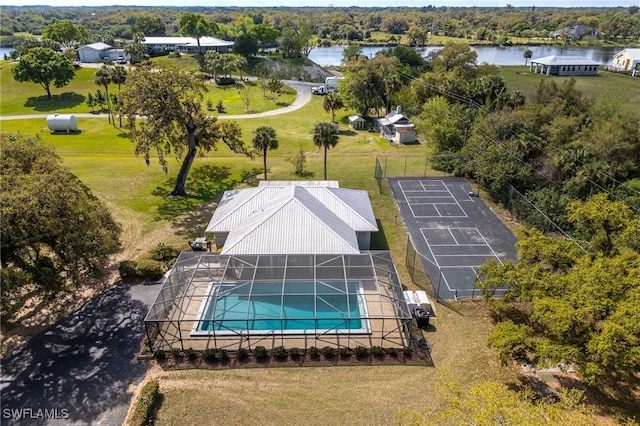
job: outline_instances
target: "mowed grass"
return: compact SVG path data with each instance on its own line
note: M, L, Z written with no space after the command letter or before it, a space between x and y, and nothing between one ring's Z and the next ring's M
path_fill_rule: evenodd
M68 113L88 113L92 112L85 102L87 94L101 90L104 94L104 87L94 84L95 68L82 68L76 69L76 76L69 84L61 88L51 87L52 98L47 98L45 89L41 85L30 82L18 82L13 79L11 68L15 63L3 59L0 63L0 114L5 116L12 115ZM206 103L208 99L213 105L212 114L218 114L214 106L221 100L226 111L222 115L228 115L247 114L247 109L238 91L243 85L233 85L220 87L208 84L208 90L204 95L203 108L207 110ZM249 110L253 113L265 112L290 105L294 100L296 95L294 90L286 86L278 96L269 92L265 98L262 88L255 82L248 82L244 85L249 88L250 98ZM111 84L109 88L110 93L118 93L118 85Z

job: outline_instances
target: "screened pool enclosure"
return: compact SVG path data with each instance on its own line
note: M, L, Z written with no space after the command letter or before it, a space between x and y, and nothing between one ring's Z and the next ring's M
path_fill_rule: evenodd
M225 349L233 351L241 347L250 349L257 345L271 349L277 346L304 348L329 346L336 347L376 346L399 348L409 346L411 319L389 251L365 251L359 254L339 255L224 255L208 252L182 252L145 319L146 332L152 349Z

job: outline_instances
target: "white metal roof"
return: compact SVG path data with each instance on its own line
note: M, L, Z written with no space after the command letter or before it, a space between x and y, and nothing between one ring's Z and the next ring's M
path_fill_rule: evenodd
M535 59L531 59L530 63L538 63L544 65L552 66L581 65L601 65L597 62L580 56L568 56L553 55Z
M237 227L230 231L221 254L254 254L258 253L281 254L356 254L360 252L356 233L350 226L339 218L326 206L301 186L288 186L263 209L253 214Z
M263 210L283 191L288 187L295 186L303 188L324 204L338 217L352 227L354 231L377 231L378 229L367 192L359 190L338 188L336 181L290 181L280 182L276 181L253 188L225 191L225 192L208 225L206 232L229 232L238 226L250 216L259 211Z
M141 44L150 45L170 45L193 46L197 46L199 41L195 38L189 37L145 37ZM211 37L205 36L200 38L200 46L204 47L207 46L232 46L234 42Z
M90 48L95 50L102 51L111 49L111 46L107 44L100 42L96 43L94 43L83 46L79 49L86 48Z
M636 59L640 59L640 48L626 48L619 52L614 55L614 57L615 57L621 54L626 53L632 58Z

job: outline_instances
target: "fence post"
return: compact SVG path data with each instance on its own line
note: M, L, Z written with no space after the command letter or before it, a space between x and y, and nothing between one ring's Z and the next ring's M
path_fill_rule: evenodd
M423 177L426 177L427 176L428 160L428 156L425 156L425 163Z
M407 168L407 164L408 156L405 156L404 171L404 177L406 177Z

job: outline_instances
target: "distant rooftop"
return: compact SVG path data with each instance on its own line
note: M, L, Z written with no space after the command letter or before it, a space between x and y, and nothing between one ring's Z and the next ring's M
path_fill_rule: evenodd
M585 58L581 56L572 56L568 55L564 56L560 55L553 55L544 57L541 58L531 59L530 63L536 63L544 65L554 66L589 65L599 65L601 64L590 59Z
M191 46L198 46L198 41L196 38L188 37L145 37L141 44L150 45L168 45ZM204 47L207 46L233 46L234 42L211 37L205 36L200 38L200 46Z

